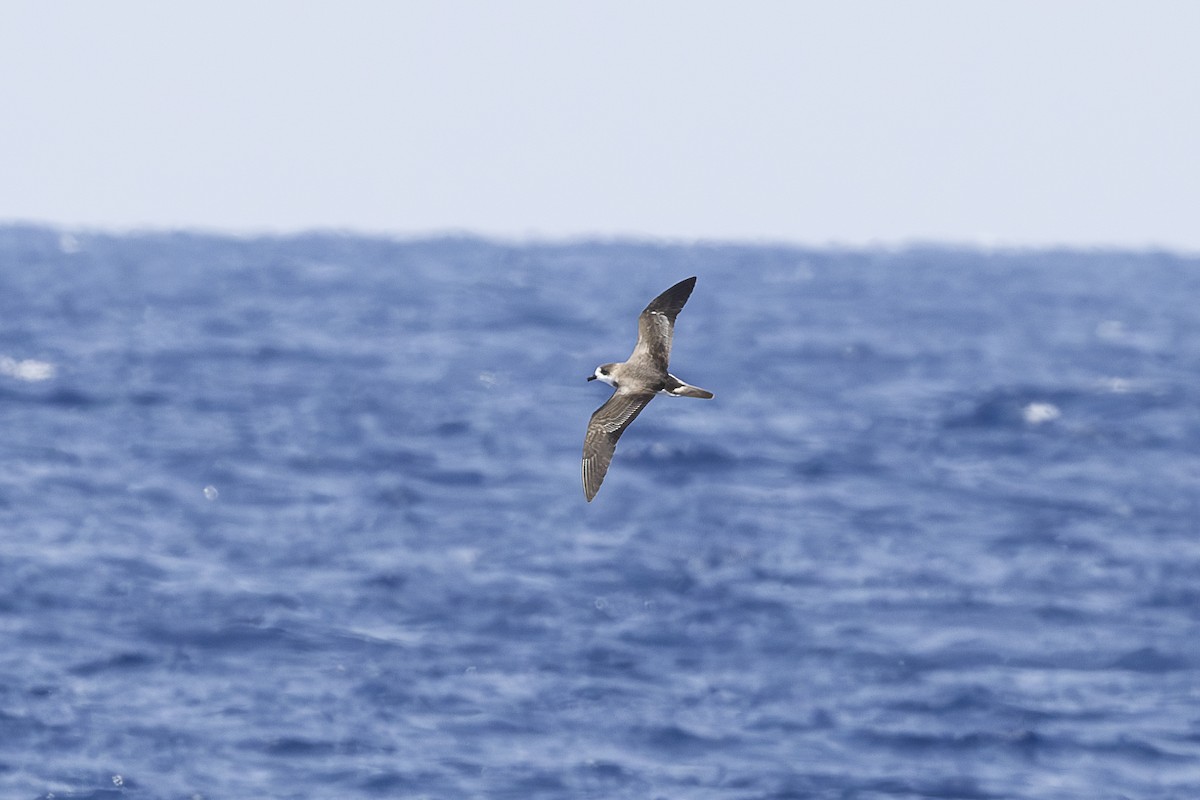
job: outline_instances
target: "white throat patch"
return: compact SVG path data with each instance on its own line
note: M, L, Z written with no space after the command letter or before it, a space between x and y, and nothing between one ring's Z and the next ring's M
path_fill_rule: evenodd
M597 379L611 386L614 385L614 376L611 372L607 374L602 374L599 366L594 372L594 374Z

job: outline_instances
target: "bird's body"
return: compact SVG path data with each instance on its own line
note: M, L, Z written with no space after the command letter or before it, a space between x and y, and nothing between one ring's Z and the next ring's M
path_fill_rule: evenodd
M599 366L587 380L600 380L613 386L614 392L607 402L594 412L589 422L583 448L582 477L586 499L591 502L604 479L620 435L657 393L711 399L712 393L681 381L667 371L675 319L692 292L697 278L692 277L678 283L655 298L639 315L639 331L637 343L629 359L622 363L610 363Z

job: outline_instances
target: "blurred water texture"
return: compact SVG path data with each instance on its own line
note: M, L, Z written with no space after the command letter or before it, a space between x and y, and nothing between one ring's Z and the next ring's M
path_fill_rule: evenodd
M868 251L642 242L508 244L464 238L400 241L337 235L244 239L184 234L109 235L8 225L0 234L0 795L16 798L426 797L431 798L1200 798L1200 259L1153 252L977 251L930 247ZM717 393L715 401L656 399L625 436L597 502L585 504L578 479L583 426L609 390L583 380L599 363L627 357L646 301L693 273L700 281L677 326L672 371Z

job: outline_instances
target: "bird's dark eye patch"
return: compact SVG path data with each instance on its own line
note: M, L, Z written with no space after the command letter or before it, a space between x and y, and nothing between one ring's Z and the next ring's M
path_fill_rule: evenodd
M600 370L600 374L604 375L608 375L609 374L607 369L601 368Z

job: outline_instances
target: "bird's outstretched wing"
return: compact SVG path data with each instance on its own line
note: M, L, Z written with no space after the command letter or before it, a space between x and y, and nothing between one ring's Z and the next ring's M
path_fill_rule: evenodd
M630 360L649 360L656 368L667 371L673 336L673 329L676 317L687 301L696 283L696 277L690 277L676 284L659 295L644 309L639 317L639 330L637 343Z
M624 431L654 396L653 392L635 393L615 392L591 417L588 425L583 448L582 469L582 482L587 501L591 502L598 491L609 467L618 440Z

